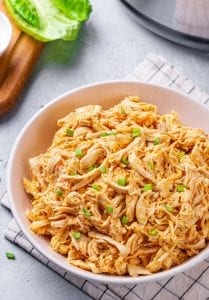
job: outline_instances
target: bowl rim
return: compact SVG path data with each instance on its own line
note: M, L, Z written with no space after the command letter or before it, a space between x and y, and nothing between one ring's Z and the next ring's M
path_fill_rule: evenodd
M12 35L12 26L10 21L6 14L0 11L0 18L1 18L3 22L5 27L6 27L8 35L7 38L3 44L0 48L0 56L2 56L5 52L9 45L11 41Z
M10 153L7 167L6 182L7 191L12 213L19 227L29 241L43 256L56 265L71 273L84 279L90 280L102 283L113 284L137 284L146 282L157 281L165 278L169 278L177 274L187 270L201 262L209 256L209 248L205 248L199 253L181 264L164 271L157 272L150 275L133 277L127 275L125 276L101 274L98 274L75 267L63 261L59 261L55 256L40 246L33 237L32 230L30 235L28 233L24 225L23 225L15 207L15 198L12 193L12 167L18 145L27 130L39 116L56 103L61 102L67 97L69 97L73 94L86 89L97 87L101 85L122 84L131 84L144 86L144 85L148 87L162 89L170 93L173 93L184 97L186 101L192 101L194 105L200 106L209 112L209 108L186 94L182 92L166 86L140 81L121 79L123 80L115 80L101 81L94 83L84 85L70 90L56 97L48 103L31 117L26 123L18 135L14 143Z

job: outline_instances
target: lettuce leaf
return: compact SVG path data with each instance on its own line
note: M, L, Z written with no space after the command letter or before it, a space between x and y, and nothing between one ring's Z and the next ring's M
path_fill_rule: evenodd
M89 17L90 13L91 13L92 9L91 5L88 0L53 0L53 4L64 14L71 19L76 20L82 22L82 21L86 21Z
M77 6L74 0L69 1L69 8L67 5L68 0L64 1L46 0L42 1L38 0L4 0L6 5L7 9L14 20L21 29L28 34L32 36L36 39L44 42L49 41L60 39L67 40L71 41L76 39L78 35L82 22L88 18L91 11L91 6L87 0L86 1L78 0L79 5ZM64 6L60 5L63 1ZM83 6L84 2L87 4Z

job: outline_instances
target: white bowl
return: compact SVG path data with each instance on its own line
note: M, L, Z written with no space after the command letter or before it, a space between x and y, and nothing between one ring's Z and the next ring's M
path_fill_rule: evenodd
M12 27L10 22L6 15L4 13L0 12L0 56L2 56L8 47L11 40L12 34Z
M22 177L27 177L29 173L28 163L28 159L46 150L50 144L54 133L56 129L56 121L77 107L89 104L99 104L106 108L111 106L128 95L138 95L144 101L156 104L160 113L167 113L173 110L179 113L182 121L186 124L195 127L201 127L209 133L209 110L205 107L185 95L174 90L146 83L138 82L118 81L106 82L89 85L70 91L62 95L51 102L38 112L26 125L19 135L12 149L8 165L7 188L13 214L21 229L30 242L47 258L67 271L87 279L108 283L129 284L133 284L155 280L159 280L183 271L199 263L209 256L209 247L207 247L198 254L180 265L165 271L146 276L133 277L127 276L116 276L99 274L95 274L70 265L66 263L65 258L51 249L47 240L40 236L34 234L29 228L30 223L25 215L25 210L32 206L29 197L25 192L22 185Z

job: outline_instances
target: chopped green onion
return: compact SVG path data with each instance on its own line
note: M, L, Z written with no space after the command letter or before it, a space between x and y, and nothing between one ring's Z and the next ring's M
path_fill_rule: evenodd
M74 237L76 239L80 239L81 235L82 234L78 231L74 231L73 233L72 231L72 237Z
M134 138L140 136L141 133L139 128L133 128L132 133L132 137Z
M82 157L84 155L82 149L79 149L79 148L75 150L75 153L76 157Z
M127 180L124 176L123 178L119 178L117 182L119 184L117 185L124 186L127 184Z
M123 215L121 221L122 225L127 225L129 221L127 216L125 215Z
M90 172L94 170L95 168L95 166L93 165L88 168L88 172Z
M121 162L126 165L130 164L129 163L128 158L129 157L126 156L122 157Z
M166 204L165 207L168 212L173 212L173 207L168 204Z
M102 133L101 133L100 137L105 137L113 135L116 135L116 132L104 132Z
M180 160L185 156L185 152L184 151L180 151L178 154L178 156Z
M69 128L67 128L66 131L67 136L73 137L74 135L74 130L72 130Z
M143 189L144 191L145 192L151 190L153 190L153 186L150 182L149 184L145 184Z
M103 173L103 174L107 172L107 168L105 166L101 166L99 169L100 172Z
M153 142L154 145L158 145L160 142L160 138L158 137L156 137Z
M6 255L8 259L14 260L15 259L15 255L14 254L10 252L6 252Z
M92 187L93 189L99 192L101 189L101 187L99 185L95 184L93 184Z
M185 153L184 151L180 151L179 156L182 157L186 154Z
M151 161L147 163L147 164L149 168L149 169L154 170L155 168L154 163Z
M187 187L183 184L178 184L177 187L177 192L184 192L186 188Z
M105 211L106 209L106 213L111 214L113 213L113 207L109 206L106 206Z
M88 168L88 172L90 172L94 170L94 169L99 167L99 165L97 164L95 164L93 165Z
M91 216L91 212L85 208L82 208L82 213L83 211L84 216L89 217Z
M120 110L121 114L126 114L126 112L123 106L121 106Z
M69 173L70 176L73 176L77 175L77 172L74 170Z
M158 230L157 229L153 229L149 231L149 235L154 236L156 236L158 234Z
M56 189L55 191L57 195L58 196L62 196L63 195L63 191L60 189Z

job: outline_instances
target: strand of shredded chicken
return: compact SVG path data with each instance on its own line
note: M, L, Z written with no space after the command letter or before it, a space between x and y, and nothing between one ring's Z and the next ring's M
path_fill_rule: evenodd
M49 236L51 247L59 253L67 257L67 261L74 266L97 273L137 276L145 275L167 269L179 264L196 254L205 247L209 238L209 138L203 130L183 126L176 113L158 115L156 106L141 102L138 97L128 97L107 111L96 105L91 105L79 108L57 122L59 129L55 134L52 144L45 153L30 159L31 179L22 179L26 192L32 195L32 208L27 213L33 231L37 234Z

